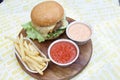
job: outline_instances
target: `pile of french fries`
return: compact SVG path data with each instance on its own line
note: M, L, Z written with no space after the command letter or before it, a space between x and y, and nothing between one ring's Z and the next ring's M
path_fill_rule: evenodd
M19 35L21 36L19 37L15 40L13 40L15 45L15 47L19 54L22 59L30 69L36 71L40 74L43 75L43 71L42 71L46 66L48 61L49 63L50 60L44 57L40 54L38 50L36 50L34 46L29 42L23 38L23 35Z

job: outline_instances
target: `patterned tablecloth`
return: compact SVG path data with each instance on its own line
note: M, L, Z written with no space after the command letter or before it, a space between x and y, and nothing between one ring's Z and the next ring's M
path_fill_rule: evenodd
M87 22L88 23L92 26L94 30L94 34L92 38L93 44L93 54L90 61L88 65L83 71L73 78L70 80L120 80L120 32L120 8L118 3L117 1L119 0L56 0L64 7L66 15L74 19ZM4 2L0 4L0 80L35 80L26 73L22 70L17 61L14 54L14 47L12 42L4 38L5 35L10 36L16 38L21 29L22 29L21 24L22 24L30 20L30 13L33 6L37 4L43 0L4 0Z

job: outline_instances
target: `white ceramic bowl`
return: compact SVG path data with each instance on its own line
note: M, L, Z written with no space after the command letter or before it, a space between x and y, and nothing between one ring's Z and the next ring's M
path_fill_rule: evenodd
M59 39L50 44L49 48L48 49L48 56L51 61L55 64L59 65L60 66L67 66L71 64L76 61L79 56L80 50L77 44L71 40L67 39ZM60 63L54 60L51 55L50 53L51 49L52 48L54 44L59 43L60 42L68 42L72 44L73 44L76 49L76 55L73 60L67 63Z
M76 21L74 21L68 25L66 29L66 34L68 37L69 38L74 41L79 45L83 45L89 41L87 40L90 40L92 35L92 31L93 33L91 26L84 22ZM76 23L84 25L85 27L89 29L90 33L91 33L89 37L83 40L77 40L71 37L69 31L70 27L75 24L76 24ZM77 33L79 34L74 34L77 35L78 35L82 32ZM77 30L76 28L75 30ZM84 34L85 36L85 33Z
M39 73L37 71L33 70L30 69L22 59L19 54L17 50L15 48L15 53L23 65L29 72L34 73ZM40 54L41 55L46 58L47 57L43 54L45 53L42 53L32 41L28 38L24 38L24 40L29 41ZM46 66L41 70L43 71L47 68L48 64L48 62L46 62Z

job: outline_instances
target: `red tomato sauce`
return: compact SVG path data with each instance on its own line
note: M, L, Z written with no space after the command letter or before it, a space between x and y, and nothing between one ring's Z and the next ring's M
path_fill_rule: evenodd
M53 59L54 60L59 63L63 63L61 64L67 63L73 60L75 57L77 53L76 47L72 44L68 42L62 41L64 42L59 42L55 44L51 47L50 54Z

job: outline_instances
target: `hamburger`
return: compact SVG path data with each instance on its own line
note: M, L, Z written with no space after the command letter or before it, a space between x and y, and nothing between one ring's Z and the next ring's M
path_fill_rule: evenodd
M49 40L54 39L58 37L62 34L63 34L65 30L67 25L68 25L68 23L66 19L63 7L57 2L55 1L45 1L43 2L42 2L38 4L32 9L31 14L31 21L27 23L22 25L23 27L26 31L27 37L28 37L34 40L35 39L36 39L40 42L44 42L45 40Z

